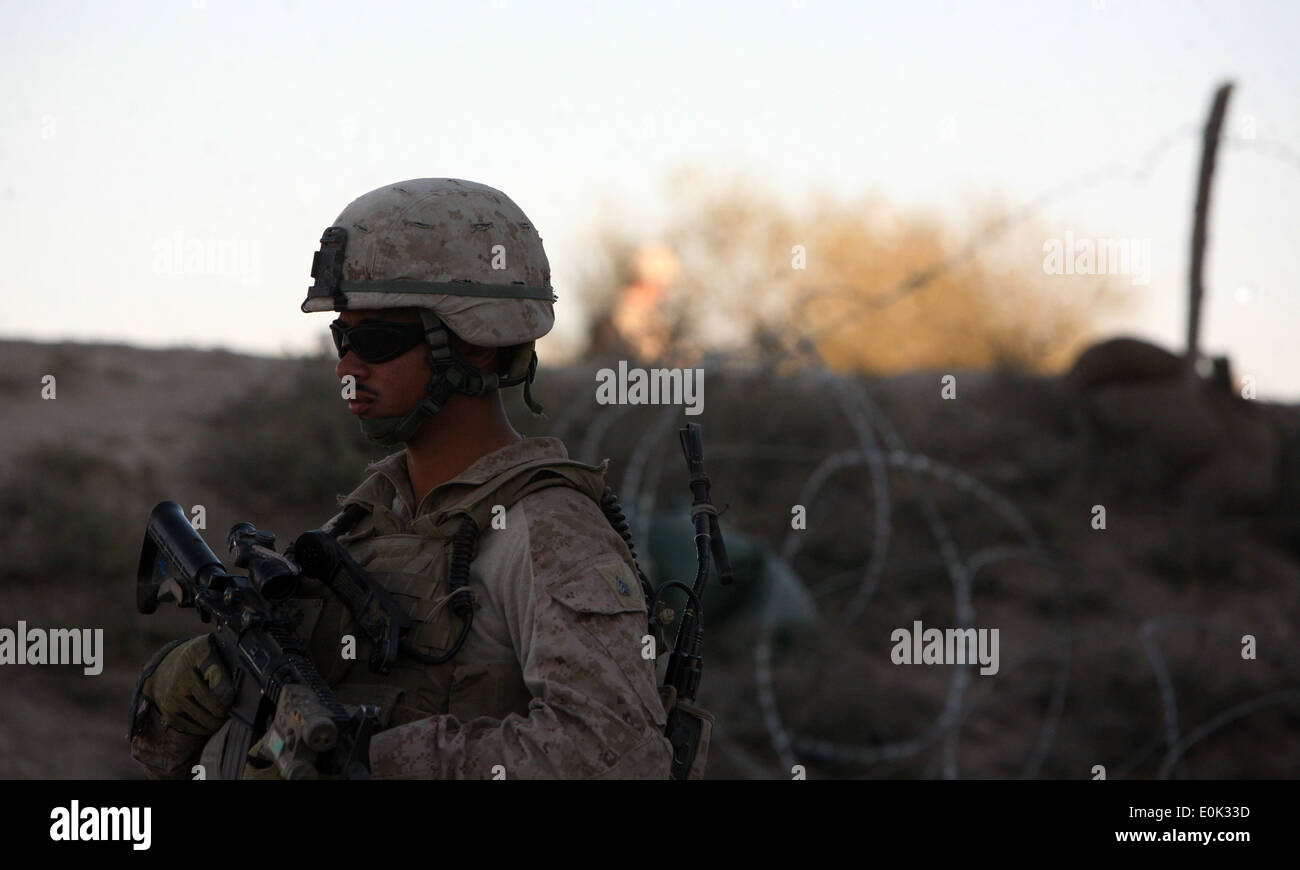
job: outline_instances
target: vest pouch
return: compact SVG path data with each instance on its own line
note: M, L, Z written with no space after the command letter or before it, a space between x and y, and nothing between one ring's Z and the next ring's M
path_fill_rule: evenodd
M686 769L684 779L693 780L703 779L711 730L715 718L711 712L691 702L678 700L675 688L662 685L659 690L665 709L669 710L668 725L665 732L673 749L673 767L675 775L681 767Z
M357 659L334 690L348 703L367 703L381 705L381 728L388 728L447 712L452 686L452 671L456 659L440 665L422 663L402 652L387 674L374 673L369 666L371 643L368 638L359 638ZM454 645L464 622L451 611L449 602L439 603L446 593L445 581L432 575L390 571L372 574L413 622L405 637L413 650L428 656L444 656ZM348 613L348 622L355 632L357 625Z
M527 718L532 697L523 682L520 668L516 661L498 664L480 663L458 663L453 668L447 712L464 722L485 714L501 720L513 712Z
M462 626L462 620L453 614L449 602L441 600L447 596L447 563L444 551L446 541L410 533L394 533L376 536L372 526L340 536L340 542L347 544L354 559L381 584L413 622L406 637L412 649L429 656L443 655L453 646ZM399 656L398 663L415 661L406 656ZM367 638L365 646L368 655L370 645Z
M232 720L228 720L206 742L202 751L199 763L203 769L204 779L221 780L221 769L222 750Z

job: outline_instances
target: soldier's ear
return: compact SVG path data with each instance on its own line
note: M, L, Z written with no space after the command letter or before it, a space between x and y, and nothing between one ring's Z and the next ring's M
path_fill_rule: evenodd
M499 356L499 349L475 345L465 341L456 336L452 336L452 348L461 358L481 371L487 373L491 373L497 371L497 363Z

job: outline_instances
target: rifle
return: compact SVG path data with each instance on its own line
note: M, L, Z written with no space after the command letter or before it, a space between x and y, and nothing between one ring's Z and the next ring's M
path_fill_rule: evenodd
M285 779L315 778L321 774L356 779L369 779L369 743L378 721L376 708L365 705L350 715L318 672L286 613L277 604L293 592L302 569L291 559L271 549L276 537L245 522L233 526L227 540L236 566L248 569L248 576L230 574L192 526L177 503L168 501L158 504L150 514L137 573L137 607L140 613L152 614L160 601L195 608L204 623L213 623L215 646L233 680L235 695L222 756L222 779L242 779L247 754L255 738L263 738L263 752L272 758Z

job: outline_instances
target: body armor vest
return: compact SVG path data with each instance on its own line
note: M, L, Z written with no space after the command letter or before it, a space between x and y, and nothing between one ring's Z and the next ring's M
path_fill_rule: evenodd
M408 637L414 650L429 656L442 656L451 650L464 625L450 605L449 577L453 538L465 517L472 519L480 531L478 544L492 534L508 534L491 526L496 506L508 509L527 494L553 486L569 486L601 505L605 465L593 466L569 460L546 457L519 464L480 484L451 484L440 496L437 509L408 521L380 500L392 489L378 472L340 503L345 509L354 504L366 511L359 521L336 536L353 558L391 594L413 621ZM304 576L288 607L320 673L345 705L377 704L380 731L443 713L465 720L486 716L502 719L512 713L527 716L531 697L516 656L508 646L496 644L473 624L462 650L442 664L426 664L402 653L386 675L369 669L371 642L344 604L321 582ZM208 772L220 770L220 755L227 729L223 726L206 745L202 760ZM326 532L338 527L344 513L326 526Z
M480 486L462 485L443 495L439 508L405 523L390 507L366 501L365 487L342 502L345 507L354 503L370 511L352 528L337 536L353 558L385 587L413 620L408 639L415 650L427 656L446 656L462 631L463 622L450 605L451 541L464 518L472 518L482 537L506 532L491 528L495 507L507 510L525 495L550 486L569 486L601 504L604 468L549 457L513 466ZM463 648L447 662L431 665L402 654L387 675L369 669L370 643L342 603L320 584L307 580L299 604L301 612L300 636L308 640L314 661L344 704L379 704L382 729L440 714L451 714L465 720L483 715L501 719L513 712L526 717L531 698L516 656L472 627ZM355 659L340 656L343 636L356 638Z

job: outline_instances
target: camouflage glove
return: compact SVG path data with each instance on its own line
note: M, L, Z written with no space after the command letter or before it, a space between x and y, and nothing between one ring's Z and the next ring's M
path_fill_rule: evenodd
M229 708L234 699L233 682L221 661L210 635L203 635L180 644L167 655L143 684L141 694L153 702L160 714L164 726L183 734L207 737L216 732L229 716Z

